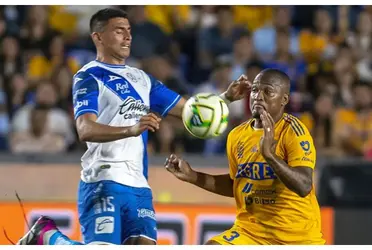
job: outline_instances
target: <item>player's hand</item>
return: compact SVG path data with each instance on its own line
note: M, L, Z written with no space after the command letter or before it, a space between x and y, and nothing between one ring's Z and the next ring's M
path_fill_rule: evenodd
M243 99L245 97L248 95L251 89L252 83L248 80L247 76L243 74L236 80L231 83L225 93L226 98L231 102Z
M138 136L142 134L145 130L150 130L148 131L154 132L159 129L160 125L161 118L152 113L150 113L141 117L138 123L130 127L129 132L130 136Z
M261 137L260 144L260 150L262 155L265 159L268 158L273 157L271 156L275 155L275 151L277 143L274 138L274 135L275 123L273 119L270 114L265 111L260 115L264 131L264 135Z
M196 172L192 170L188 162L185 161L174 154L171 154L166 160L164 165L166 169L174 175L180 180L192 183L196 181Z

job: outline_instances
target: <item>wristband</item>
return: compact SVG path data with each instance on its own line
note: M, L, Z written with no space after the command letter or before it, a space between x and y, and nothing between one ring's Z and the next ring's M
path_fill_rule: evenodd
M228 100L226 96L226 93L221 93L223 94L219 95L221 99L223 99L226 104L228 105L232 102Z

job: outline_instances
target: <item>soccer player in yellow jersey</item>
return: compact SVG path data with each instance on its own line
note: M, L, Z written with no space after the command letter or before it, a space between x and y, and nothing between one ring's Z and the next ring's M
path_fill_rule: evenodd
M285 73L274 69L266 69L257 75L251 87L250 104L253 118L233 129L230 133L227 140L227 155L229 163L230 173L222 175L211 175L193 170L188 163L175 155L171 155L166 161L165 167L178 178L185 181L217 194L235 198L237 209L237 218L232 228L209 240L206 244L237 245L297 244L295 245L310 244L321 245L325 243L321 231L321 223L320 210L313 185L313 174L316 158L316 152L311 135L305 126L296 118L283 112L289 100L290 79Z

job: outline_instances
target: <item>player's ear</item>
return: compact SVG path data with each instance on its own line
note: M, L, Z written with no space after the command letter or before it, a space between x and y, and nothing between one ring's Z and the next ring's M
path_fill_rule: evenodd
M283 97L282 106L284 106L288 104L289 100L289 94L284 94Z
M92 39L94 42L95 43L101 43L102 41L102 39L99 33L97 32L93 32L91 35Z

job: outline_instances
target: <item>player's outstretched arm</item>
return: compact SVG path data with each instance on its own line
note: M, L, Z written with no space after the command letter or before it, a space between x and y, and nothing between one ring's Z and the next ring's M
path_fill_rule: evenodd
M234 197L233 190L233 180L231 179L229 174L217 175L212 175L195 171L190 167L189 163L177 157L176 155L172 154L168 159L167 157L165 164L165 168L179 179L183 181L188 182L208 191L224 196L230 197Z
M77 130L80 140L86 142L109 142L140 135L146 130L154 132L159 129L159 124L161 120L156 115L151 113L142 117L138 123L133 126L121 127L117 127L101 124L97 122L97 116L93 113L85 113L77 118L76 123Z
M236 80L231 83L226 91L219 96L228 104L235 101L240 100L247 96L250 91L251 87L251 83L249 82L247 76L243 75ZM169 115L171 115L179 118L182 119L182 111L185 104L187 100L184 98L180 98L180 99L174 107L169 111Z

